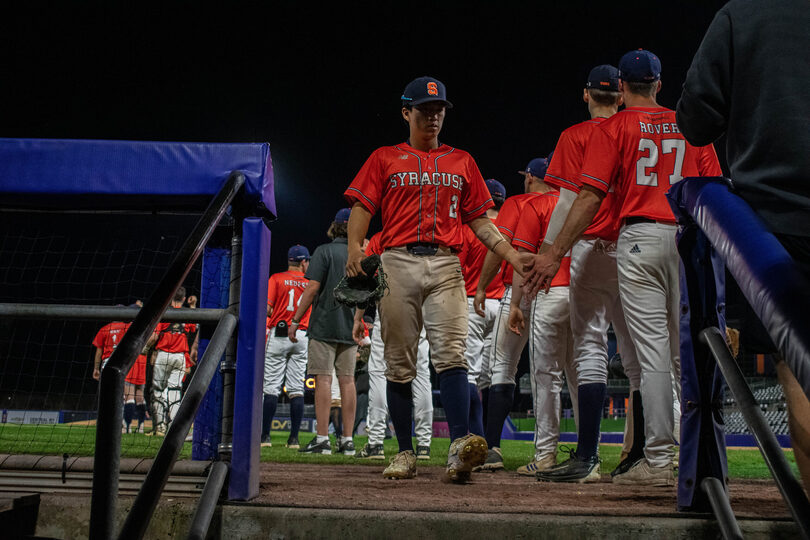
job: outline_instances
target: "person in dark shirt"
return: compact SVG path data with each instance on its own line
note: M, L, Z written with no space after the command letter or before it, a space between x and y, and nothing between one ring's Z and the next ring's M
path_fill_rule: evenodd
M751 207L794 259L803 275L810 279L810 132L810 63L807 56L810 49L810 4L805 0L774 0L764 5L756 0L732 0L717 12L689 69L677 109L677 123L686 140L697 146L708 145L725 134L727 163L735 190ZM788 406L790 431L796 458L805 486L810 488L810 405L806 395L785 362L779 360L776 366L779 379L784 388Z

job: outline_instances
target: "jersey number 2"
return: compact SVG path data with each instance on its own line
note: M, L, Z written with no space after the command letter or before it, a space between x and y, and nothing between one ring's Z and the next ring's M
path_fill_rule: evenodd
M449 217L454 219L457 218L457 214L458 196L456 195L452 195L451 198L451 202L449 210Z
M647 169L654 168L658 164L659 156L659 150L655 141L650 139L643 138L639 140L638 151L643 152L647 151L649 155L642 155L637 161L636 166L637 184L640 185L653 187L658 186L658 174L654 171L647 175ZM669 181L670 185L677 183L683 178L681 174L682 170L686 147L685 141L681 139L663 139L661 142L661 152L665 154L675 152L675 159L673 171L669 176Z

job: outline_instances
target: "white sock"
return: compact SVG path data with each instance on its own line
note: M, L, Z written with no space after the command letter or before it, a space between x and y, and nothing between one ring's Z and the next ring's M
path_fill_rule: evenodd
M328 435L324 436L318 435L316 435L316 441L317 443L321 443L329 440L329 439Z
M347 436L341 436L340 442L342 443L340 444L344 444L352 441L352 437L351 436L345 437Z

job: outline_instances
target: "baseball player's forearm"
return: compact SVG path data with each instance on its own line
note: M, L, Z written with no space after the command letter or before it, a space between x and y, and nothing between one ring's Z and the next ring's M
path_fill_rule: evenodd
M363 242L367 233L372 215L361 203L355 203L352 208L347 227L347 239L349 252L362 252Z
M320 282L315 280L309 280L309 281L301 296L298 306L292 318L292 321L300 322L301 319L312 304L320 288Z
M498 255L491 251L487 251L482 267L477 289L483 291L485 291L497 274L501 263L501 259Z
M559 199L551 215L543 243L553 245L563 227L572 205L577 196L573 191L563 188L560 191Z
M95 371L100 369L101 361L102 350L100 348L96 347L94 357L94 367Z
M574 201L568 214L562 229L555 239L550 251L557 260L561 260L570 250L591 223L600 206L605 194L585 184Z
M522 266L518 254L489 218L484 216L474 219L468 223L477 237L488 250L492 252L500 258L505 260L511 264L516 272L522 272Z
M519 309L522 300L523 294L522 286L523 282L523 279L521 275L516 272L513 276L512 291L510 301L510 309Z

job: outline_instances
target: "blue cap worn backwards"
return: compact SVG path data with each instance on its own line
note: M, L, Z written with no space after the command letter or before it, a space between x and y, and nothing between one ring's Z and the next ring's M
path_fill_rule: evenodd
M595 67L590 72L586 84L586 88L603 90L613 92L618 92L618 84L619 72L616 67L609 65L600 65Z
M424 103L434 101L442 101L448 109L454 106L447 100L445 85L436 79L428 76L423 76L412 81L406 86L401 97L403 106L415 106Z
M548 165L549 160L545 158L533 158L529 163L524 171L520 171L518 172L524 175L529 174L541 179L542 180L545 176Z
M498 181L494 179L487 179L485 182L493 201L497 204L503 203L506 197L506 190L503 184Z
M334 220L335 223L342 224L348 223L351 212L351 208L341 208L337 213Z
M299 245L293 245L288 251L288 260L291 261L299 262L310 259L310 254L308 250L305 246Z
M637 82L650 83L659 80L661 75L661 63L657 56L648 50L638 49L640 50L631 51L622 56L618 66L620 79L630 82Z

